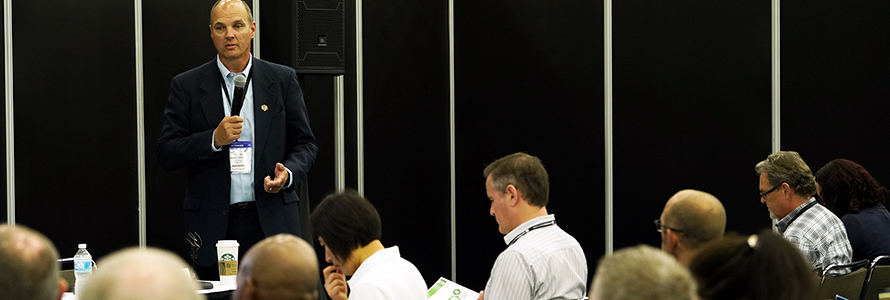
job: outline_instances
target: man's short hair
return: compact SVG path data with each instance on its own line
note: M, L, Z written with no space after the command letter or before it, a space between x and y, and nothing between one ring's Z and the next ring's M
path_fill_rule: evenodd
M647 245L640 245L634 247L622 249L609 256L601 258L593 281L590 285L591 300L635 300L664 299L688 300L696 299L696 284L686 267L682 265L674 258L662 251Z
M683 244L690 249L694 250L699 248L708 242L722 238L725 232L726 218L725 210L722 204L717 198L710 194L705 192L692 190L683 190L675 196L685 197L676 201L665 213L663 217L663 222L668 225L677 230L682 230L678 237Z
M349 189L343 192L328 195L319 203L310 216L311 225L315 238L322 238L326 246L331 250L332 254L344 260L349 258L353 250L367 245L373 241L380 239L382 230L380 216L372 204L355 190Z
M774 187L781 185L783 182L788 184L799 197L808 198L816 194L815 179L810 169L797 152L791 151L780 151L770 155L764 160L760 162L754 167L757 174L767 173L767 180L770 185Z
M135 300L139 299L152 300L173 300L204 299L204 296L197 293L197 282L190 278L187 265L181 258L167 251L153 248L144 249L134 248L128 248L112 254L97 263L98 268L87 283L82 292L78 292L78 300L109 300L122 299Z
M59 267L58 263L59 255L55 247L45 236L38 232L21 225L11 226L3 223L0 227L0 265L4 269L0 274L0 293L3 299L40 300L56 299L59 295Z
M548 204L549 198L549 176L540 159L532 155L520 152L511 154L496 160L486 167L483 174L486 179L490 176L492 177L491 184L492 188L497 191L502 192L506 191L507 185L512 185L518 189L529 204L540 207L544 207Z
M240 0L240 1L244 6L248 15L248 23L252 23L253 21L252 12L250 7L245 0ZM221 2L226 1L233 1L231 0L217 0L214 4L211 9L210 16L210 25L213 25L214 20L213 17L213 13L215 9L219 6Z

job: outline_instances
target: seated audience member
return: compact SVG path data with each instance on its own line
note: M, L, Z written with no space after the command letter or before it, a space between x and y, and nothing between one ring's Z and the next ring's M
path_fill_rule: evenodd
M767 206L771 218L777 220L776 228L785 238L798 248L814 269L821 270L833 264L850 264L852 257L852 250L843 224L840 219L823 206L818 204L814 196L816 192L816 183L810 169L797 152L781 151L770 155L754 167L759 177L760 201ZM850 272L849 268L831 270L830 275L842 275Z
M622 249L609 256L601 258L592 282L589 294L591 300L647 300L656 299L689 300L697 299L695 282L687 269L671 256L650 246L640 245L634 247Z
M58 253L53 244L43 235L22 225L14 226L3 224L0 228L0 266L4 269L0 273L0 299L33 300L59 300L67 289L67 283L59 277Z
M759 234L746 237L732 234L705 246L692 261L689 268L698 283L698 295L703 300L743 300L812 300L815 295L816 277L798 249L781 236L769 230L764 230Z
M687 189L678 192L669 199L660 218L656 220L656 227L661 234L662 242L661 246L662 250L674 256L682 265L688 265L691 259L699 248L709 242L721 238L724 233L726 222L726 214L722 203L711 194L696 190Z
M587 279L587 261L582 248L575 238L558 226L555 215L548 212L549 194L549 175L538 157L519 152L495 160L483 169L486 193L490 203L489 214L494 217L507 248L499 254L492 267L488 281L477 300L579 299L585 296Z
M887 191L865 168L854 162L844 159L836 159L823 166L816 174L817 187L820 203L841 219L845 226L852 249L852 261L867 259L872 260L879 255L890 255L890 214L882 203L886 201Z
M327 196L313 211L310 218L314 235L325 250L325 260L332 264L323 270L326 291L333 300L353 299L378 299L423 300L427 299L427 287L420 273L414 265L401 257L397 245L386 249L381 242L381 222L378 212L370 202L353 189L348 191ZM345 276L352 276L347 286Z
M122 299L133 300L175 300L204 299L203 295L197 293L198 286L196 281L192 280L189 276L187 264L179 257L167 251L151 248L147 249L129 248L114 253L98 262L97 268L83 290L78 295L78 300L118 300Z
M305 241L295 236L288 234L279 234L264 239L249 249L239 263L237 278L238 286L233 295L233 300L263 300L267 299L294 300L302 300L317 299L318 265L314 249Z

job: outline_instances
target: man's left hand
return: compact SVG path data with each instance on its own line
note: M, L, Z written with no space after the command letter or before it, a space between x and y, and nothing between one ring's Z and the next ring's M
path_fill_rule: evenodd
M276 163L276 167L274 171L274 179L270 178L270 176L266 176L264 179L264 190L268 193L278 193L288 183L289 179L289 174L283 164L279 163Z

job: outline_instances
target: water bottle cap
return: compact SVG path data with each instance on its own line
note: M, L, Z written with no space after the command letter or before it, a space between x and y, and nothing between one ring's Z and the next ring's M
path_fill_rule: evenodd
M87 248L87 244L83 243L85 244L78 244L78 248L81 249L85 249Z

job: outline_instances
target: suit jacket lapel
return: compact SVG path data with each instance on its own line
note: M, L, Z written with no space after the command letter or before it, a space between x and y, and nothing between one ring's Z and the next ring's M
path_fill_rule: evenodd
M271 126L271 118L272 112L270 109L276 106L271 102L277 99L272 91L271 86L275 84L273 80L265 68L265 63L258 59L254 59L252 69L253 99L255 126L254 140L256 140L255 149L255 158L257 162L261 161L265 144L269 135L269 131ZM267 111L262 110L263 105L267 105Z
M222 94L220 84L222 81L215 59L207 64L204 79L201 85L204 95L201 100L201 105L209 128L216 128L224 116L226 116L222 103L221 104Z

